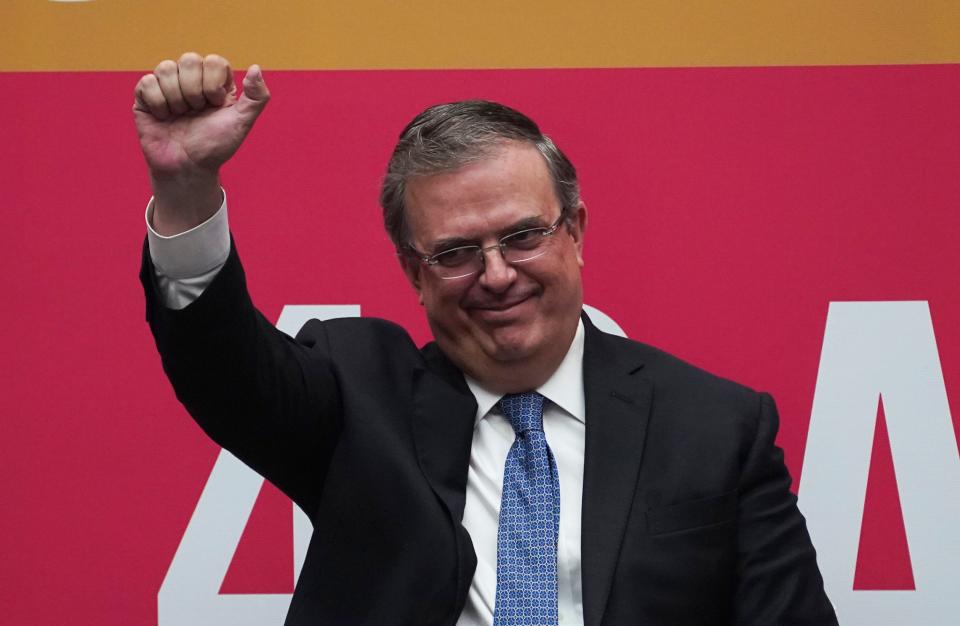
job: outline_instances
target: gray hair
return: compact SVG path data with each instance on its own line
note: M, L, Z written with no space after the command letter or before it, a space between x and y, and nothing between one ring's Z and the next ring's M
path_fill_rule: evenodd
M406 248L408 237L404 200L407 182L410 178L452 171L485 157L505 141L521 141L535 146L544 157L563 214L568 221L581 201L575 167L550 138L543 134L532 119L505 105L482 100L468 100L432 106L415 117L401 133L387 167L380 194L385 229L398 250Z

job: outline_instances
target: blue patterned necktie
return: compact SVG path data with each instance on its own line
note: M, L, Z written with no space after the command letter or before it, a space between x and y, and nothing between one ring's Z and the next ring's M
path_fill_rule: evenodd
M506 457L498 532L496 603L494 614L494 626L556 626L558 622L557 558L560 506L559 482L556 461L545 439L542 416L544 397L533 392L507 395L498 403L516 433L516 438Z

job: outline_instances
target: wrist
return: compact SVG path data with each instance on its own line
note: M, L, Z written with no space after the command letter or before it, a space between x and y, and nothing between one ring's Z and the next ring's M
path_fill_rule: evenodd
M163 236L169 236L181 233L195 227L209 219L221 207L223 196L218 175L214 173L199 173L179 174L175 176L159 176L151 171L151 179L154 195L154 208L152 218L152 226L157 233Z

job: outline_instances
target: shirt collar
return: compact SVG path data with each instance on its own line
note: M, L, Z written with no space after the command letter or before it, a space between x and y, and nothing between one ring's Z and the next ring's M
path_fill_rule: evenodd
M573 340L562 362L546 382L536 389L536 391L579 421L585 423L585 396L583 388L583 364L584 330L582 319L580 320ZM496 405L503 396L485 388L477 381L469 376L465 375L466 382L476 399L478 405L475 425L479 423Z

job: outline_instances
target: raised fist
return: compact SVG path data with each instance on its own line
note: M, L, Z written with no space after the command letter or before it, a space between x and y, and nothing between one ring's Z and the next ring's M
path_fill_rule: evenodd
M237 150L268 101L269 94L258 66L251 65L243 82L243 93L239 97L228 60L216 55L201 56L195 53L186 53L177 61L165 60L158 64L154 71L141 77L135 89L134 116L143 152L152 174L166 176L197 170L216 172Z
M247 71L239 97L228 60L218 55L201 56L195 53L184 53L178 61L165 60L158 64L153 72L142 76L136 85L133 112L142 150L150 171L156 201L153 225L158 226L165 222L163 230L176 231L194 225L217 209L219 193L218 175L220 167L236 152L269 100L270 95L258 65L252 65Z

